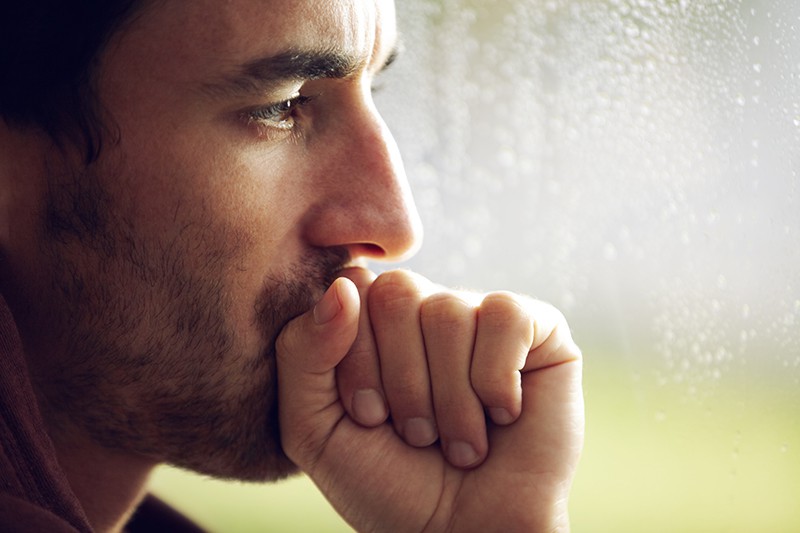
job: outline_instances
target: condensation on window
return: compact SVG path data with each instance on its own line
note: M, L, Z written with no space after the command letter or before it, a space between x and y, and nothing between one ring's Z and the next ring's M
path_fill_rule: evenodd
M509 288L551 301L566 313L586 356L587 441L571 504L574 531L800 531L800 277L800 4L793 0L401 0L397 6L405 54L387 74L377 102L398 141L426 229L426 242L411 266L438 281L484 289Z

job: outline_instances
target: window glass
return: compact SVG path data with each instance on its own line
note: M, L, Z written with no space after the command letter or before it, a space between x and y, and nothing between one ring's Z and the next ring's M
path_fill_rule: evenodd
M378 100L399 142L427 230L425 245L411 266L435 279L483 289L511 288L551 301L565 312L586 355L587 445L571 501L575 531L654 531L786 531L800 529L800 209L798 168L800 163L800 6L796 1L550 0L406 0L397 3L407 51Z

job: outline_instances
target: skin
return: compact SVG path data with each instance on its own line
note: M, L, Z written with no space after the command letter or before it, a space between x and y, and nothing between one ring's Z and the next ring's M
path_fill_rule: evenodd
M200 0L193 2L162 2L143 11L113 37L99 64L98 95L118 137L88 169L75 154L58 152L37 131L0 127L0 222L2 290L17 320L41 406L62 465L94 528L118 531L144 491L152 467L166 461L217 476L259 480L277 479L300 468L311 477L341 514L358 530L422 531L503 529L537 531L568 530L566 501L582 443L581 356L560 313L548 305L511 293L476 295L447 290L406 270L376 276L364 267L367 260L402 260L418 248L422 233L396 147L371 100L370 86L397 42L393 6L390 1ZM288 52L339 54L339 66L295 79L271 79ZM274 104L301 97L277 112Z

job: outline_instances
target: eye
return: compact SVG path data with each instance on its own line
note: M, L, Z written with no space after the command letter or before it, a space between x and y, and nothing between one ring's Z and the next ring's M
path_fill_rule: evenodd
M253 109L245 113L246 120L250 123L254 123L258 125L283 130L290 130L294 128L296 115L297 110L311 101L313 97L309 96L298 95L293 98Z

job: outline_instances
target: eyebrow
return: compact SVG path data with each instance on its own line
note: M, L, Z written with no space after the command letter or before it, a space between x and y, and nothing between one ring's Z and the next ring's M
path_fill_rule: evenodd
M367 63L365 58L333 50L312 51L296 50L288 50L274 55L261 58L248 62L238 68L234 74L225 77L220 81L204 84L205 91L215 96L250 94L267 92L282 83L289 81L327 79L344 79L359 71ZM400 51L400 46L396 45L376 73L381 72L395 61Z

